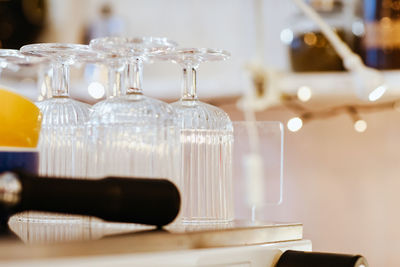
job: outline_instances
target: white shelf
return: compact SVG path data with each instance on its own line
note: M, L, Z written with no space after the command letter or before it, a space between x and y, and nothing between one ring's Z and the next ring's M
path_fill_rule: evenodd
M279 88L284 92L292 94L296 94L297 90L300 86L307 86L311 88L314 96L355 96L355 90L352 78L349 72L311 72L309 73L286 73L282 74L277 78L279 79L277 83ZM383 71L383 73L388 89L385 96L398 96L400 93L400 70L394 70L392 71Z

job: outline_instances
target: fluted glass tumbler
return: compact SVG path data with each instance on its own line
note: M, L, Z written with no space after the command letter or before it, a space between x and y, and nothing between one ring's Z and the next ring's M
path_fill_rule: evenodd
M79 177L85 174L86 164L84 154L85 147L84 142L84 138L85 130L84 125L89 115L90 105L74 100L69 97L69 66L79 61L91 60L98 56L85 45L50 43L46 43L42 44L35 44L23 46L20 51L26 55L32 55L46 57L51 61L52 71L52 80L51 97L43 100L36 103L42 112L43 117L41 131L38 148L40 153L40 159L39 174L44 175L74 177Z
M178 184L181 189L183 197L181 218L184 223L213 223L228 222L233 220L232 175L232 161L233 127L229 116L221 109L198 100L196 82L197 69L200 63L207 61L224 60L229 57L229 53L221 50L207 49L191 49L180 49L159 55L160 59L172 61L181 65L183 74L182 85L182 95L180 100L172 104L177 115L176 126L180 131L180 140L181 160Z

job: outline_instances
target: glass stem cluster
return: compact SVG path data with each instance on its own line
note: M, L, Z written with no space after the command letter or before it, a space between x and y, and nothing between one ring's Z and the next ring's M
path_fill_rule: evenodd
M183 67L182 71L183 75L182 82L182 95L181 100L188 101L193 100L197 100L197 66L194 66L190 64L184 64Z
M52 93L53 97L68 97L69 95L69 88L70 70L68 65L63 62L54 62L52 65L53 70L52 89Z
M142 90L143 70L143 62L141 58L136 58L127 64L127 77L128 81L127 94L142 94Z

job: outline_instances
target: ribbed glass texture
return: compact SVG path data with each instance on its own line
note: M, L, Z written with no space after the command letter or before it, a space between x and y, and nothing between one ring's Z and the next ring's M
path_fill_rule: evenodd
M181 147L181 163L179 184L183 191L183 195L182 218L183 222L227 222L233 220L232 179L232 159L233 129L231 121L228 116L223 110L208 104L197 101L181 101L172 104L177 114L179 122L177 126L181 129L180 139Z
M178 140L174 126L175 115L173 109L169 104L143 95L142 85L143 65L153 54L171 49L177 44L165 38L149 37L128 38L114 37L93 39L89 45L95 50L105 55L109 58L105 63L109 66L109 72L117 75L109 75L109 98L93 106L93 111L87 124L88 132L88 177L99 177L113 175L135 177L167 178L173 181L176 180L178 169L178 156L179 148L177 144ZM115 68L116 63L122 66L119 70ZM114 77L123 77L122 82Z
M46 99L37 103L43 115L42 124L38 147L40 154L39 165L39 174L43 175L73 177L82 177L85 173L85 137L84 126L89 114L90 106L75 100L69 98L70 66L78 61L82 62L93 61L97 59L98 54L90 50L88 46L84 45L61 43L43 43L23 46L20 50L23 54L48 58L51 63L52 73L51 79L52 84Z
M87 124L88 134L88 177L99 177L113 175L124 176L147 177L169 178L173 180L176 176L178 160L176 154L179 150L174 144L177 140L173 122L175 115L172 107L167 103L138 94L132 94L111 98L94 105L90 118Z
M59 176L74 177L82 177L85 173L86 165L84 153L85 151L84 139L85 123L88 119L90 107L89 105L74 100L67 97L54 97L36 103L43 115L42 124L38 147L40 153L39 174L42 175Z
M200 63L207 61L225 60L229 57L229 53L223 50L200 48L181 48L158 55L159 59L171 61L178 64L182 67L182 94L180 100L172 104L177 115L176 127L180 133L180 172L177 184L181 190L182 200L182 205L180 217L183 223L225 223L233 220L232 177L232 161L233 127L229 116L222 110L214 106L199 101L197 95L197 69Z

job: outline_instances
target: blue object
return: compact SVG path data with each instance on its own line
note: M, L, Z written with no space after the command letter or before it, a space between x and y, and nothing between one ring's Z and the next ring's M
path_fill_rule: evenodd
M38 174L39 153L36 151L31 151L33 150L27 151L20 150L12 151L1 151L0 147L0 173L7 171L20 171L33 174Z

